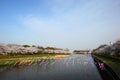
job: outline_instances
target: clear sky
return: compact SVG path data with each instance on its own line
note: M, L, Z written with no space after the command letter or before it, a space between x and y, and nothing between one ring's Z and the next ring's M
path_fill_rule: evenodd
M120 0L0 0L0 43L25 44L45 46L53 46L61 48L78 49L91 49L95 48L101 44L102 44L106 43L107 45L110 41L114 42L118 39L120 39Z

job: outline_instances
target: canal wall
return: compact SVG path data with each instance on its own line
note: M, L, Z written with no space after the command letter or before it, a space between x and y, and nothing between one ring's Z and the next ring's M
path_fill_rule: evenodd
M108 80L109 77L110 79L111 80L120 80L120 78L118 76L111 67L96 57L97 56L92 55L94 62L98 69L103 79L104 80L108 79L106 80ZM100 63L104 63L105 70L101 70L99 64ZM108 75L108 73L109 73L109 74ZM108 76L105 76L106 75Z

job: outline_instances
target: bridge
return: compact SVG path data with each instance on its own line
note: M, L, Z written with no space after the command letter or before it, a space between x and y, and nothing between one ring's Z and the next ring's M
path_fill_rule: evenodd
M74 50L73 53L78 54L87 54L91 51L89 50Z

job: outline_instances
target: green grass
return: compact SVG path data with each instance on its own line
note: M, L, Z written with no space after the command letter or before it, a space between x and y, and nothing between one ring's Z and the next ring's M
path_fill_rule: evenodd
M95 55L96 57L104 62L110 66L116 73L120 78L120 57L116 57L107 55L97 55L99 54Z
M0 59L13 58L21 58L32 57L36 57L49 56L54 56L56 54L32 54L34 55L30 54L22 54L20 55L0 55Z
M29 54L25 55L26 54L22 55L0 55L0 67L14 65L19 64L23 64L28 63L26 64L30 63L28 64L32 63L45 59L49 59L54 58L55 55L61 55L59 54L39 54L29 55L31 54L27 55Z

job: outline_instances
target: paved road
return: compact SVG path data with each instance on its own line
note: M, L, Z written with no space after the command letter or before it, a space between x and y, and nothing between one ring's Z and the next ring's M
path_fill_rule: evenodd
M30 66L22 67L11 68L8 70L0 73L0 80L102 80L100 75L95 65L94 64L93 60L90 55L72 55L68 57L60 60L46 60L42 61L39 63L34 64Z

